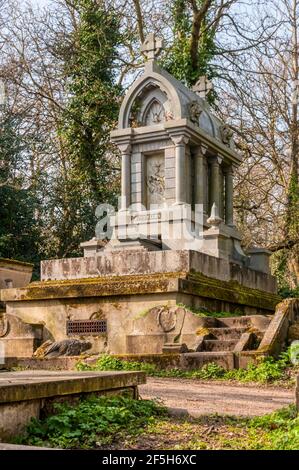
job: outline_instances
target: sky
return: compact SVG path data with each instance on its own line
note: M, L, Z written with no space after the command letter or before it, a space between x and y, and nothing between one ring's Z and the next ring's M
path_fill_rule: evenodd
M32 5L43 6L49 4L51 0L30 0L30 2ZM25 2L26 4L26 0L22 0L24 4Z

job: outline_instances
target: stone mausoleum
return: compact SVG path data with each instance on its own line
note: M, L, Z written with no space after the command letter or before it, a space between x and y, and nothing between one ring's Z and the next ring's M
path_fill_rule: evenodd
M118 128L111 133L111 139L121 152L121 203L117 213L110 213L108 226L111 232L108 243L103 243L103 235L98 226L95 239L82 243L84 254L82 258L48 260L41 263L41 281L22 287L1 290L1 298L6 304L7 319L33 325L43 326L42 340L58 341L67 338L84 339L91 342L93 353L107 352L116 354L149 353L153 354L171 350L201 351L201 335L198 330L203 324L201 318L191 311L230 312L237 315L265 315L272 314L279 299L276 293L276 281L269 271L269 251L254 247L244 252L241 246L241 235L233 223L233 173L242 160L235 148L231 129L213 114L206 99L209 85L203 76L191 91L158 65L157 59L162 47L162 41L150 33L142 47L146 59L144 72L133 84L126 94L120 109Z

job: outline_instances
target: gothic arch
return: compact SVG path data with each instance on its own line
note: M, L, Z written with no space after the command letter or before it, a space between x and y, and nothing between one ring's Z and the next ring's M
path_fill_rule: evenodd
M142 126L145 126L154 124L158 124L164 121L165 119L165 109L162 102L155 96L153 96L146 105L144 109L140 114L140 121Z
M171 111L174 119L180 119L182 116L183 104L174 86L164 77L160 74L153 72L146 74L138 79L128 92L124 99L120 109L118 128L122 129L130 127L130 123L129 121L132 107L138 98L142 100L142 95L150 90L156 88L159 92L160 97L162 93L165 97L165 103L167 102L169 107L171 105ZM141 107L139 114L142 118L143 113L143 109L147 102L141 103ZM159 97L157 101L162 101Z

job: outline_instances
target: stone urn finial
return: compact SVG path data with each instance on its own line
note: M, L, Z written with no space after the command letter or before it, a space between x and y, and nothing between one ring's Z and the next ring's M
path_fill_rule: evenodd
M216 228L221 224L222 220L219 214L218 208L215 202L214 202L212 206L210 217L207 219L207 223L213 227L211 228Z

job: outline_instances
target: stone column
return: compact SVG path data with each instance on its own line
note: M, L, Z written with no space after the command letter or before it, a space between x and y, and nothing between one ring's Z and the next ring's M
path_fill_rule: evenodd
M215 204L219 212L220 204L220 165L222 161L221 157L216 156L211 159L211 178L210 182L211 188L211 199L210 203L211 207Z
M195 196L194 201L195 199L195 203L203 206L204 213L206 209L205 203L207 187L206 182L206 167L205 156L207 148L203 146L198 146L195 151L195 179L194 184Z
M225 221L226 225L232 226L234 225L233 218L233 166L231 165L225 169Z
M131 144L123 144L119 146L122 154L121 177L121 210L125 211L129 207L131 202L130 198L131 192Z
M175 145L175 204L184 204L186 201L186 187L188 183L186 180L186 146L189 140L188 138L183 135L177 136L171 137Z

